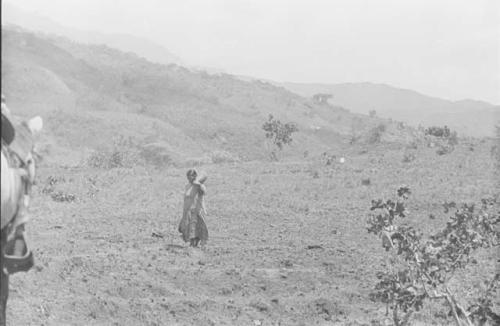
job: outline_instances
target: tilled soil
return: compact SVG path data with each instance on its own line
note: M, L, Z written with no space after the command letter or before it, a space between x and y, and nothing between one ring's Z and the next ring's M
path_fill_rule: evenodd
M326 166L320 162L280 163L246 163L202 166L208 174L207 217L210 238L206 247L194 249L183 243L177 231L182 209L182 192L187 168L170 168L160 171L138 167L97 170L86 168L40 167L31 210L32 219L27 226L37 265L30 271L12 276L8 315L9 325L377 325L388 323L383 304L371 301L369 295L376 282L375 272L385 269L388 261L378 238L366 232L365 223L372 199L393 197L400 184L408 184L412 190L409 221L425 231L436 230L445 220L440 204L446 200L478 200L495 192L494 166L485 145L473 153L461 148L446 156L437 156L432 150L424 149L413 163L402 163L402 152L395 151L354 154L344 163ZM443 307L435 304L416 316L417 323L441 325L450 322ZM471 283L496 266L489 255L484 261L491 263L469 275ZM458 167L466 158L469 162L467 167ZM435 214L438 218L428 220L429 213Z

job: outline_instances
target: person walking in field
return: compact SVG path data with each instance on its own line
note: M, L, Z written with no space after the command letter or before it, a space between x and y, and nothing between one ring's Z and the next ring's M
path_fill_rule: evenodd
M179 225L178 230L182 235L182 237L185 242L189 242L191 247L198 247L199 244L204 245L208 239L208 231L204 219L206 213L204 203L204 197L206 193L206 187L203 183L207 180L206 176L199 177L196 169L189 169L186 175L189 183L185 186L184 195L183 215Z

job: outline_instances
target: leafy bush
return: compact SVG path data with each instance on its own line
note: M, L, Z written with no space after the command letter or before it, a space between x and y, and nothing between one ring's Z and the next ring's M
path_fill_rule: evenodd
M457 132L455 131L452 132L448 126L440 127L434 126L426 129L425 130L425 135L433 136L439 138L446 138L451 139L452 142L456 142L454 145L458 144L458 141Z
M326 153L328 152L323 152L321 156L321 160L324 161L324 165L328 165L327 166L331 165L337 160L337 156L334 154Z
M140 150L132 138L126 138L121 136L115 139L111 148L102 150L94 151L87 160L87 163L90 167L106 169L111 169L121 167L131 167L143 164L143 160L140 154Z
M59 191L51 193L51 197L54 201L59 202L72 202L76 200L76 195L68 193L62 192L63 191Z
M433 126L425 129L425 135L429 135L440 138L449 138L451 135L452 134L449 128L445 125L444 127Z
M457 144L459 143L458 138L456 131L451 131L447 126L441 127L437 127L436 126L425 129L425 135L434 138L429 140L429 144L433 144L437 143L438 148L435 152L439 155L444 155L452 152Z
M43 194L49 194L53 193L57 184L66 182L65 178L64 177L56 176L49 175L43 184L43 186L41 192Z
M106 150L96 151L91 154L87 161L88 165L95 168L110 169L120 167L126 167L126 162L125 164L127 153L121 151L114 149L116 150Z
M283 149L284 145L289 145L292 141L292 134L298 131L298 126L294 123L289 122L287 123L283 123L279 120L276 119L270 114L267 122L264 123L262 127L265 132L266 138L272 141L272 146L276 146L280 152ZM269 154L271 160L275 161L279 161L279 156L275 149L271 149Z
M60 190L56 190L56 186L59 184L66 183L66 178L59 176L53 176L51 175L44 181L41 193L45 195L50 195L53 201L60 202L72 202L77 199L76 195Z
M268 118L268 121L264 123L262 127L266 133L266 138L271 139L276 146L277 146L279 150L282 150L283 146L291 143L293 139L292 138L292 134L298 131L298 126L294 123L289 122L287 123L283 123L279 120L275 119L271 113Z
M377 143L381 141L382 136L386 129L386 126L382 123L374 127L369 131L368 136L368 142L371 144Z
M479 209L474 205L467 204L445 203L445 214L453 208L457 210L449 220L444 228L425 239L420 231L410 226L398 225L397 220L405 218L407 214L405 203L411 193L408 187L400 187L397 200L372 200L371 215L368 220L367 227L368 232L379 236L382 240L382 247L394 254L389 270L377 274L378 281L370 297L375 301L381 301L387 305L387 311L392 308L394 325L408 325L413 313L421 309L425 300L440 299L446 302L457 325L461 325L463 320L470 326L473 321L482 326L486 321L499 322L500 318L492 309L492 300L500 278L499 273L494 276L488 289L466 309L457 301L457 295L452 292L449 286L457 271L463 269L473 260L472 254L479 249L497 246L500 242L500 233L498 229L500 217L495 199L482 199Z

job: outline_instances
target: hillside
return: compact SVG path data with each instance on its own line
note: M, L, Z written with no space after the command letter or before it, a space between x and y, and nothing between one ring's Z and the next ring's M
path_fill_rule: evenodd
M300 156L305 152L320 152L345 145L354 127L360 135L384 121L350 113L342 108L329 105L320 105L282 88L260 81L246 82L226 74L211 75L203 72L197 72L175 65L163 65L152 63L132 53L126 53L101 45L83 45L61 37L50 37L28 32L18 27L4 27L2 31L2 85L9 104L16 113L24 116L39 114L46 117L51 147L57 149L61 146L79 153L89 150L109 146L114 138L121 136L134 138L137 143L160 142L168 145L167 150L180 161L209 156L215 151L222 151L237 159L248 160L265 158L268 154L261 149L266 142L261 126L270 113L281 120L297 123L300 131L294 138L293 146L286 154L291 157ZM393 134L402 132L385 121L387 125L387 139L396 139Z
M451 325L454 321L445 300L426 299L420 281L408 279L422 274L399 271L404 264L380 237L367 232L367 220L379 213L369 208L381 200L395 199L399 187L408 186L412 193L404 202L406 217L396 222L423 245L441 230L461 219L450 203L476 203L476 209L465 206L472 218L465 229L479 247L487 243L475 226L487 228L486 216L494 220L500 211L498 191L500 146L497 139L447 139L444 147L439 140L405 124L353 112L308 96L304 97L269 82L190 70L180 66L153 63L139 56L100 45L81 44L63 37L35 34L17 27L2 27L2 91L13 114L24 117L40 114L44 119L44 130L36 145L36 180L32 188L26 228L35 263L30 271L12 276L6 320L13 325L174 325L191 326L222 325L334 325L367 326L392 324L383 285L391 277L412 286L394 287L400 294L415 293L420 309L407 321L416 325ZM442 286L467 310L484 301L491 313L500 314L499 289L488 285L498 270L498 248L455 248L444 245L422 253L438 291ZM207 176L203 216L209 231L209 241L199 249L187 246L177 229L183 214L187 167L207 162L200 168ZM271 113L283 122L295 122L299 129L278 162L270 161L262 125ZM457 252L470 259L443 284L437 279L451 274L435 266L455 266Z
M303 96L309 97L317 93L331 93L334 97L329 101L334 105L341 106L353 112L367 114L371 110L375 110L380 117L403 121L415 126L447 125L464 136L473 136L477 137L494 136L494 126L500 122L500 106L495 106L489 103L474 100L450 101L424 95L411 90L401 89L382 84L364 83L324 84L283 83L279 85Z
M113 34L94 31L84 31L62 25L44 16L21 9L8 3L2 4L2 22L5 24L17 25L28 30L38 31L49 34L60 35L85 44L105 44L109 46L125 52L132 52L153 62L164 64L182 64L182 60L178 57L160 45L151 40L127 34Z

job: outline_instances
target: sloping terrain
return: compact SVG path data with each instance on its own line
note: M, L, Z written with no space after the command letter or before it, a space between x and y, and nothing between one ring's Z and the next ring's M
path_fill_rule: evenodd
M32 271L13 275L7 320L14 325L369 325L389 324L384 305L370 300L377 272L387 269L388 259L377 237L367 234L365 222L372 199L392 197L402 183L412 189L407 222L427 234L443 226L448 216L442 214L441 204L448 200L475 202L498 194L498 173L492 140L460 140L453 151L438 156L434 144L404 125L349 112L333 105L321 105L269 83L241 81L229 75L208 75L173 65L159 65L107 47L82 45L63 38L43 37L19 29L5 28L2 32L2 86L12 111L21 116L40 114L46 119L39 150L44 160L39 162L27 228L36 263ZM182 190L185 183L186 166L163 166L159 169L135 162L129 166L97 164L106 149L116 150L111 157L119 161L137 142L167 151L160 159L199 164L207 173L207 221L210 237L206 248L189 249L176 231L182 210ZM300 129L282 162L267 162L264 136L261 126L270 113L282 120L298 123ZM497 269L498 252L482 251L473 257L478 262L457 279L461 303L477 293L480 283ZM416 325L450 325L446 307L432 302L415 315ZM224 151L247 162L218 163L191 160L211 153ZM383 137L374 143L350 142L354 136L366 134L383 123ZM500 302L494 301L493 310L499 312ZM90 155L95 164L83 164ZM336 158L327 160L321 152Z
M2 29L2 80L3 90L14 113L24 116L38 114L47 116L47 132L55 137L54 141L72 149L97 148L110 145L112 136L136 137L140 141L163 141L171 144L173 150L179 157L186 158L198 157L217 150L227 152L239 159L247 160L263 158L267 155L262 149L265 139L262 126L270 113L282 121L296 123L300 130L288 155L301 156L305 151L320 152L346 143L354 125L357 133L362 134L381 123L387 124L387 134L403 132L389 122L350 113L342 108L329 105L319 105L279 87L260 81L246 82L225 74L213 75L201 72L194 72L180 66L154 64L131 53L125 53L100 45L82 45L61 37L49 37L27 32L17 27L7 27ZM114 123L114 119L120 120L120 124Z
M320 84L280 83L279 85L303 96L310 97L317 93L328 93L333 95L329 102L335 105L341 106L354 112L367 114L374 109L380 117L393 119L406 122L416 126L420 124L424 126L442 126L447 125L458 132L463 136L490 137L495 135L494 126L500 122L500 107L485 102L472 100L450 101L428 96L409 90L397 88L381 84L366 83Z
M52 20L37 13L27 11L19 8L9 3L2 3L2 22L5 24L17 25L23 28L48 34L60 35L85 44L107 44L107 45L125 52L132 52L153 62L165 64L181 64L182 60L170 52L162 46L148 39L126 34L111 34L92 31L82 31L77 29L62 25Z

